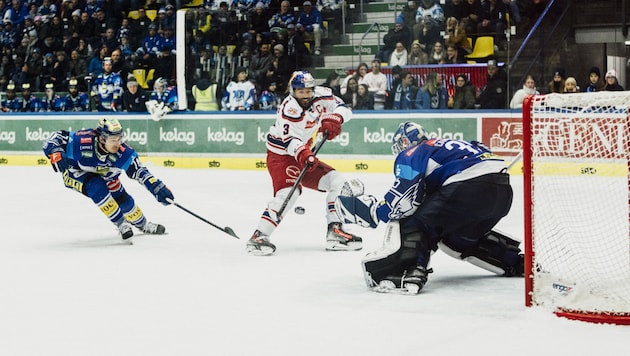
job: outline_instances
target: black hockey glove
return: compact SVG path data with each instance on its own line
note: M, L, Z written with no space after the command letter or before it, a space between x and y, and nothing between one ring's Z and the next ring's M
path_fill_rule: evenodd
M63 173L64 172L69 168L70 164L66 156L66 153L62 151L58 151L50 154L49 157L50 160L54 171Z

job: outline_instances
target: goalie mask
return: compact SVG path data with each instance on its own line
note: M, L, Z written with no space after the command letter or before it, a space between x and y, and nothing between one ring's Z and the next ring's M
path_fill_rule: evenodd
M400 124L392 139L392 152L397 155L404 150L419 144L428 139L428 134L424 128L420 125L412 122L405 122Z
M154 83L154 91L160 94L161 94L166 91L168 84L167 80L165 78L159 77L161 78L156 79Z

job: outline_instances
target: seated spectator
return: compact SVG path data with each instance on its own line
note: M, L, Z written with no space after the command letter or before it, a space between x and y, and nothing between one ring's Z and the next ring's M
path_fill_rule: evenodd
M587 87L586 85L585 92L593 92L602 91L604 87L604 83L602 82L601 77L600 69L597 67L592 67L589 71L589 83Z
M323 21L319 10L313 7L311 1L306 0L303 4L303 10L299 15L297 19L297 24L302 25L299 29L302 33L305 40L308 41L314 41L314 54L318 57L321 53L321 42L323 27Z
M447 63L447 54L441 41L436 41L432 46L432 50L429 54L428 59L428 63L431 64L443 64Z
M270 110L275 111L280 103L281 103L281 99L279 97L276 92L276 87L277 87L275 82L271 82L267 87L267 89L262 92L258 100L258 110Z
M472 85L465 74L459 74L456 78L456 85L454 93L452 97L449 101L449 108L456 109L472 109L475 107L476 97L475 89Z
M416 16L416 23L419 24L429 21L433 22L438 29L443 30L445 21L444 12L443 8L437 0L420 0L419 5L417 9Z
M288 25L291 24L296 25L296 19L295 15L292 11L290 1L285 0L281 2L279 12L275 14L270 18L269 23L270 31L273 33L277 33L283 30L286 30Z
M515 92L510 102L510 109L518 109L522 108L523 102L528 95L540 94L536 88L535 81L532 75L527 75L523 83L523 87Z
M507 105L507 75L503 69L498 67L496 60L489 60L487 63L487 67L486 84L478 97L478 101L481 109L504 109Z
M391 60L392 53L396 50L398 43L401 43L403 48L408 48L411 42L411 36L408 28L404 27L404 24L402 20L397 20L393 28L389 29L383 38L383 45L377 55L375 56L383 62ZM406 60L406 54L405 56L405 62Z
M416 109L415 105L418 88L415 84L415 80L411 73L404 71L400 73L401 81L393 91L393 101L392 110L405 110Z
M402 42L397 42L394 51L391 53L388 64L389 66L393 66L398 65L402 67L407 65L407 61L408 53L406 48Z
M364 83L364 77L368 72L368 67L367 63L360 63L354 73L350 74L344 78L340 85L340 91L343 96L346 92L347 88L347 84L350 78L354 77L357 79L357 83L360 84Z
M563 93L564 89L565 75L565 70L562 68L557 68L554 72L552 81L549 82L547 88L548 86L548 93Z
M416 99L415 108L420 109L447 109L448 96L447 92L442 83L442 75L437 72L430 72L426 78L423 87L417 92Z
M575 93L579 92L579 87L577 86L577 82L575 78L573 77L567 77L565 81L564 93Z
M427 53L422 50L420 44L418 40L414 40L410 51L408 57L407 61L407 65L419 65L428 64L428 57Z
M466 59L463 55L460 50L457 46L453 44L449 44L448 46L447 44L446 55L446 59L444 63L447 64L462 64L467 62Z
M448 18L446 24L445 45L453 44L463 53L468 54L472 52L471 44L468 40L466 31L464 25L455 18L451 17L452 18Z
M347 86L346 90L344 94L342 94L342 98L346 105L352 109L356 106L357 102L358 92L358 88L359 84L356 76L351 76L347 82Z
M483 10L481 4L481 0L464 0L464 15L460 20L463 24L465 29L468 36L471 36L477 34L478 25L482 18Z
M369 91L367 84L360 84L358 87L357 94L356 103L352 110L375 110L374 103L374 97L373 93Z
M126 89L123 94L123 100L122 98L123 106L123 110L127 112L147 112L146 102L149 100L149 96L144 89L140 86L135 77L131 76L127 80Z
M338 38L342 25L341 21L343 21L342 16L342 8L344 5L344 0L317 0L316 7L320 12L322 16L323 21L328 21L329 25L329 30L332 33L329 33L329 37Z
M285 50L289 59L290 72L306 68L311 66L311 57L310 53L304 44L304 38L301 33L294 24L290 24L287 26L286 41L277 41L285 44Z
M624 88L618 82L616 70L612 69L606 73L605 78L606 84L604 88L605 91L624 91Z
M325 81L321 86L326 87L331 89L333 94L334 95L341 98L340 85L340 76L336 71L332 70L328 75Z

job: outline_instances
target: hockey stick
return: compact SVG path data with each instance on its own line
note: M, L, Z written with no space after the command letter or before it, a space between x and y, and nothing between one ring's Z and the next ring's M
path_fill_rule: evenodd
M513 158L510 164L506 167L506 171L509 171L516 163L520 161L523 155L523 151L521 150L518 154L518 155Z
M285 210L289 202L295 191L304 177L309 167L305 166L300 173L295 182L284 201L281 207L278 211L277 216L282 220L282 214ZM328 131L325 131L322 136L321 140L318 142L314 148L313 153L316 156L318 152L321 148L327 139L328 135Z
M198 215L195 213L182 206L173 200L168 198L167 197L167 201L172 204L193 216L206 223L238 239L240 239L231 228L227 226L223 228Z

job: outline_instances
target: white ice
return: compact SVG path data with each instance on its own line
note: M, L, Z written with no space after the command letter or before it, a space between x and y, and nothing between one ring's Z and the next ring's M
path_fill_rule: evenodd
M63 187L61 176L48 167L24 167L0 166L1 201L0 209L0 355L91 355L431 355L623 355L630 339L630 326L598 325L558 318L547 310L525 307L523 278L502 278L438 252L432 259L433 274L420 296L383 295L366 290L359 261L368 252L380 247L383 227L373 230L354 227L350 230L364 237L364 250L355 252L325 252L324 193L306 191L297 202L307 210L304 215L289 214L271 238L278 248L274 257L247 256L244 246L272 192L267 172L171 169L150 166L153 173L166 182L181 205L217 224L233 228L242 239L235 239L173 206L163 207L140 185L124 177L123 182L150 220L166 225L168 236L136 236L134 246L121 245L115 230L90 200ZM499 224L499 228L522 240L522 177L513 177L516 197L511 213ZM361 177L369 193L382 196L393 180L391 174L345 174L349 177Z

